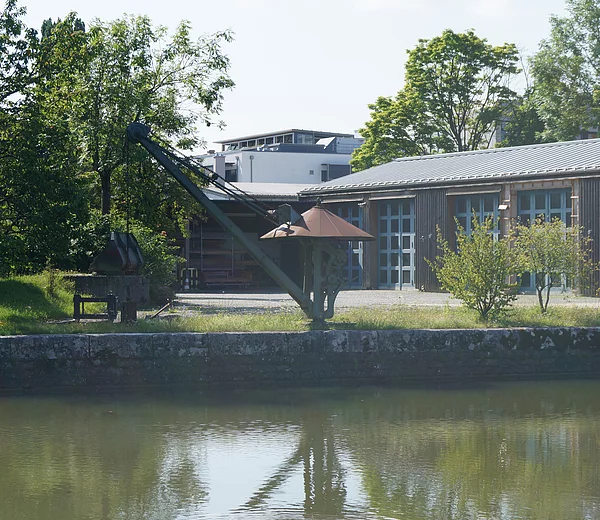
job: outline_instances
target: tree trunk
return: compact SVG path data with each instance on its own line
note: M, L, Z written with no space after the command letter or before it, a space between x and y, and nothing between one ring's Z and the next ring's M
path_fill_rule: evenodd
M545 312L545 309L543 301L543 288L536 287L537 294L538 296L538 300L542 314L543 313Z
M111 204L111 176L109 172L100 173L101 183L101 209L102 215L106 215L110 214Z

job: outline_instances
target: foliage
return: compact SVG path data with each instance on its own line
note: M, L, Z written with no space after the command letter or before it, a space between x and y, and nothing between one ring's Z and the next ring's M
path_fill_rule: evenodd
M140 247L145 264L141 271L143 275L150 277L151 288L169 287L176 280L176 268L182 260L178 253L178 248L172 245L166 232L158 232L135 220L131 220L128 227L126 220L114 215L103 215L98 211L94 211L89 221L83 229L83 233L72 244L70 255L74 262L72 268L81 271L87 271L93 259L106 245L110 237L111 231L130 232L134 234Z
M3 111L17 109L20 101L18 95L23 93L25 89L33 80L31 63L36 47L35 31L26 27L22 20L26 10L22 7L17 7L17 0L6 0L5 6L0 15L0 106Z
M529 88L523 95L518 96L505 107L504 116L501 122L501 127L500 131L504 133L501 140L496 146L500 147L520 146L544 142L544 133L545 125L540 117L533 93L533 88Z
M539 109L540 115L546 126L545 139L551 141L570 140L580 135L582 130L598 125L600 93L600 37L598 30L600 23L600 0L566 0L567 17L550 17L551 33L549 38L541 42L539 50L532 60L532 70L535 83L535 95Z
M188 215L202 211L186 192L138 147L129 148L125 142L125 128L130 121L140 120L152 125L156 137L184 149L191 149L200 141L195 129L198 123L211 124L221 109L223 93L234 85L228 76L229 61L220 48L232 39L230 32L219 32L192 40L190 23L184 22L170 35L164 27L154 26L148 17L128 17L108 23L96 21L88 28L73 12L62 20L44 20L39 40L34 30L26 28L22 21L25 9L17 6L16 0L8 0L0 17L0 203L0 275L38 271L49 262L53 267L87 269L90 260L105 243L109 222L134 216L143 229L163 230L172 235L181 231ZM97 212L107 213L112 203L114 215L102 222ZM153 277L167 279L166 275L155 266Z
M132 185L127 182L124 168L128 158L124 140L126 126L133 121L143 121L152 127L155 134L184 149L191 149L199 143L195 128L197 123L211 124L213 116L221 111L224 90L231 88L233 83L227 74L230 60L221 52L221 45L231 41L232 35L226 31L204 36L193 42L191 36L191 25L182 21L170 38L165 27L154 26L149 18L144 16L127 16L109 23L97 21L90 26L90 50L92 58L87 74L79 81L78 130L85 153L86 167L98 176L102 212L106 215L111 209L111 202L116 202L118 212ZM190 208L193 200L154 163L145 163L152 168L156 184L162 186L164 193ZM137 150L130 158L133 163L142 161L147 155ZM151 213L157 206L153 204L144 207L146 213Z
M414 94L404 90L399 91L395 98L379 97L375 103L369 105L371 119L365 123L365 127L360 132L365 141L363 145L354 151L351 162L353 169L358 171L389 162L399 157L423 155L427 154L430 150L443 147L438 141L441 137L437 136L435 131L428 123L425 110L420 101Z
M166 232L157 233L150 229L139 224L135 224L131 227L131 231L135 236L141 249L145 264L140 273L149 277L151 282L151 298L153 301L159 299L172 285L176 279L177 267L183 260L179 254L178 248L172 245L167 236ZM170 298L173 296L167 291L166 296Z
M55 42L49 38L43 46L31 41L27 55L34 63L27 69L28 81L23 80L17 101L1 108L0 147L2 154L0 169L0 255L4 261L0 266L0 274L40 270L49 260L53 265L64 267L70 243L87 217L87 183L79 173L79 160L77 150L72 144L69 123L64 111L69 102L67 94L65 99L48 98L48 89L54 83L57 70L52 58L55 52L66 53L65 49L54 46ZM71 67L65 66L62 73L66 75ZM76 55L71 51L69 58Z
M541 217L529 225L518 223L515 228L515 236L514 243L515 249L520 258L520 263L525 271L530 271L535 278L535 286L541 313L546 312L552 287L561 286L565 281L575 287L582 288L593 270L597 269L591 258L591 237L585 234L583 228L576 226L568 228L560 219L555 219L550 222Z
M474 150L488 146L491 138L508 105L517 95L508 86L511 78L518 73L518 53L513 43L494 47L470 31L461 34L446 29L441 36L428 40L420 40L417 46L409 51L406 66L405 85L395 98L379 98L374 105L370 105L371 119L360 132L365 138L365 144L354 153L352 163L355 170L361 169L386 162L395 157L418 155L429 153Z
M493 218L489 217L482 223L474 216L472 222L472 233L468 236L457 220L456 250L442 236L438 229L438 246L443 253L433 262L429 262L443 289L448 291L456 298L460 300L469 308L476 310L482 319L496 315L507 308L516 298L517 284L507 282L510 276L518 271L517 257L514 253L507 238L496 239L492 233L495 224Z

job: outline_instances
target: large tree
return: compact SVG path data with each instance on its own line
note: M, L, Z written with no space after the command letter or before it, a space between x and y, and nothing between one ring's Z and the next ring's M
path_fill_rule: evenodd
M393 155L402 156L429 153L473 150L488 146L498 123L502 117L506 108L517 94L509 87L512 76L518 73L518 52L513 43L494 47L470 31L461 34L446 29L441 36L428 40L420 40L417 46L408 52L404 87L395 98L381 98L371 107L372 117L362 132L365 137L365 145L355 153L352 164L355 170L389 161Z
M0 161L0 256L3 260L0 273L38 269L49 261L53 264L65 266L72 240L77 236L77 230L87 218L86 182L79 176L79 151L73 146L68 117L69 93L67 89L62 93L64 97L51 95L58 77L64 78L76 68L81 48L78 35L73 32L73 20L69 19L56 30L69 35L68 43L64 38L49 38L39 43L33 32L21 27L26 39L14 46L19 51L11 56L13 67L3 67L10 77L3 80L4 85L13 85L7 89L12 92L1 106L2 129L0 133L0 147L2 154ZM21 24L20 17L24 11L14 9L14 5L7 5L2 17L14 31ZM5 63L9 63L8 56L4 56Z
M44 64L42 49L34 31L26 27L22 20L25 10L17 6L15 0L8 0L0 16L0 274L33 269L50 261L57 263L68 255L69 244L83 207L80 186L73 175L78 161L68 146L69 133L59 118L51 118L44 108L45 83L56 72Z
M88 169L98 175L102 213L109 214L114 196L123 199L123 168L128 160L124 139L126 126L133 121L143 121L151 126L157 135L184 149L191 149L199 142L196 125L200 123L210 125L221 109L224 91L234 85L228 74L229 60L221 51L222 44L231 40L231 35L227 30L192 40L189 22L181 22L171 37L165 27L155 27L147 16L128 16L110 23L95 22L90 29L90 41L91 62L87 75L81 78L80 88L84 94L80 97L79 112L81 116L80 135L86 154ZM120 175L121 182L115 186L114 175Z
M545 136L546 140L570 140L589 128L598 125L600 101L600 16L600 0L566 0L567 17L551 17L551 33L549 38L541 42L539 52L532 58L532 71L535 82L535 95L541 117L546 124Z

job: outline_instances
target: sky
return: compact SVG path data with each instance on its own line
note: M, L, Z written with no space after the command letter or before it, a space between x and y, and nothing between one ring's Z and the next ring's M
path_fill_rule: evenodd
M222 48L231 60L230 74L237 87L226 93L222 116L226 129L199 127L199 134L208 142L208 148L220 149L211 142L257 133L270 132L292 128L352 133L360 129L369 118L368 105L381 96L392 96L402 88L406 50L414 47L419 39L436 37L446 28L459 32L471 29L494 45L512 42L526 55L534 54L540 41L549 35L549 16L565 14L564 0L220 0L144 0L99 0L20 0L19 4L27 8L26 25L39 29L45 18L63 18L69 11L76 11L86 24L96 18L107 22L126 14L147 14L156 24L173 28L183 19L189 20L196 36L229 28L235 32L235 41Z

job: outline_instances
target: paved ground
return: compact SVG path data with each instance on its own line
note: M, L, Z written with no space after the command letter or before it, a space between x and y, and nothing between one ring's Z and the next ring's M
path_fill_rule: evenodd
M227 291L221 292L181 293L177 295L178 304L189 309L204 312L218 312L231 311L252 313L269 311L274 312L299 308L289 295L280 291L242 292ZM421 306L451 306L460 305L459 301L452 299L448 294L419 292L415 290L394 291L390 290L350 290L340 292L336 300L336 310L346 309L356 307L366 307L400 305ZM550 305L561 305L590 306L600 308L600 298L575 297L571 295L558 293L551 295ZM517 302L518 305L537 305L537 298L533 295L520 295Z

